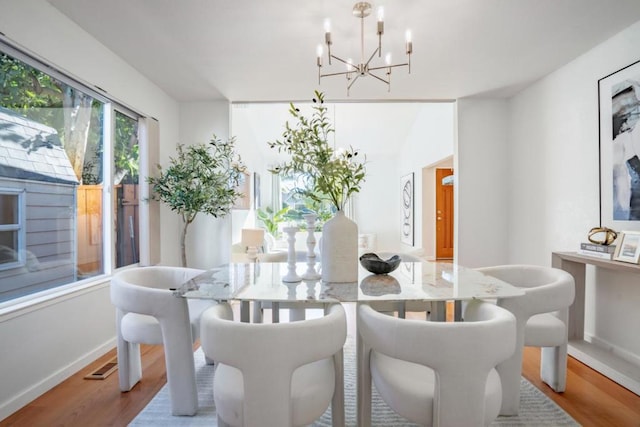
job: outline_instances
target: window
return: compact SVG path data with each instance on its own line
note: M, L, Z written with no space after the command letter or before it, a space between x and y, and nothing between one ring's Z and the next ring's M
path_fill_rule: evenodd
M310 187L308 178L300 174L286 176L279 176L280 195L282 207L289 207L285 218L290 222L292 222L302 230L306 230L306 223L303 217L304 214L312 212L318 214L317 226L318 232L323 224L333 216L332 206L328 201L319 202L311 197L302 195L300 191Z
M37 292L50 289L107 273L113 268L137 263L139 258L138 210L139 152L137 136L139 115L99 93L8 46L0 44L0 248L9 248L0 254L0 303Z
M25 262L24 247L22 232L24 227L22 217L24 209L21 206L21 193L15 191L4 189L0 189L0 270L15 267Z
M115 217L116 223L116 267L120 267L133 264L138 262L139 246L139 217L138 212L139 194L138 190L139 170L139 151L137 135L138 121L116 110L115 119L115 138L114 161L115 165L114 184L116 195Z

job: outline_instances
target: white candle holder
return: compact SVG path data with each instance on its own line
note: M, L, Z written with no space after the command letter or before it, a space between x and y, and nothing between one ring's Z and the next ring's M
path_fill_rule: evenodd
M295 235L298 230L299 232L299 227L286 227L282 230L287 234L288 250L288 256L287 265L288 269L287 273L282 280L290 283L299 282L303 279L297 275L296 270Z
M315 213L304 214L303 217L306 221L308 234L306 242L308 250L307 253L307 268L306 272L302 275L302 279L307 280L316 280L320 278L320 274L315 270L315 266L316 258L315 250L316 241L314 232L317 216Z

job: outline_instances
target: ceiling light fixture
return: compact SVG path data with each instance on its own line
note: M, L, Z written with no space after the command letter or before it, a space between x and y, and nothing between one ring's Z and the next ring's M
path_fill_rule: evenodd
M408 59L406 63L392 64L391 58L391 54L387 53L385 57L385 65L379 66L371 66L372 61L376 55L380 58L382 57L382 49L381 42L384 31L383 8L379 6L378 13L377 29L378 41L378 46L371 55L365 62L364 33L364 18L370 15L372 7L370 3L366 2L359 2L354 5L352 12L355 17L360 18L361 24L360 38L361 50L361 56L360 63L356 64L350 59L345 60L331 53L332 40L330 22L327 18L325 22L325 42L327 46L328 64L332 66L332 58L346 65L346 71L322 74L321 69L323 65L322 63L323 49L322 45L318 45L317 52L318 80L319 85L322 77L345 75L347 80L347 96L350 89L359 77L371 76L387 85L390 92L391 74L392 68L408 66L409 75L411 70L411 55L413 51L412 47L411 32L407 29L406 36L405 50ZM384 73L384 77L373 72L380 71Z

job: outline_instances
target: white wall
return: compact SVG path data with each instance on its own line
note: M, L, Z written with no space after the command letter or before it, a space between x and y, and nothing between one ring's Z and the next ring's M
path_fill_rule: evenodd
M457 102L457 141L454 165L456 180L454 197L455 211L454 230L455 238L454 257L459 263L468 267L475 267L500 264L508 261L508 188L507 165L510 160L508 156L507 124L507 102L503 100L462 99Z
M597 84L599 79L638 60L640 56L640 21L518 94L509 102L509 145L511 151L509 159L509 224L508 231L509 261L550 265L552 251L576 250L580 242L585 241L590 228L599 225L598 113ZM637 332L640 327L640 292L637 275L618 274L590 267L588 271L586 333L640 364L640 343Z
M0 419L4 418L68 376L78 371L115 345L114 309L110 303L108 281L70 294L8 313L0 313ZM171 98L61 14L45 0L21 0L1 3L0 30L9 38L58 67L71 73L82 80L99 86L123 103L144 114L158 118L160 125L161 159L166 158L178 139L178 105ZM171 255L163 254L163 262L175 262ZM163 231L167 230L166 213L162 212Z
M188 267L208 269L230 261L231 233L231 214L218 219L203 213L199 213L194 221L189 227L187 232L186 249ZM190 145L209 142L215 134L219 139L226 140L230 137L229 130L229 104L225 101L217 102L197 102L180 104L180 134L179 143L186 145ZM180 258L180 231L182 222L176 214L170 218L172 225L163 230L163 247L168 255L167 259Z
M414 240L414 248L422 248L427 243L431 246L431 242L423 242L423 227L435 228L435 224L423 222L427 218L433 218L432 213L423 213L423 206L429 206L423 199L423 195L430 194L433 198L433 206L435 206L435 194L432 190L435 185L435 177L428 182L423 182L423 168L439 163L450 157L454 154L454 122L456 103L424 103L410 129L404 142L399 151L398 160L398 172L396 180L397 190L400 185L400 178L408 173L414 172L414 211L415 217ZM392 250L409 251L413 248L404 244L400 242L400 226L401 220L400 195L398 195L396 209L396 223L394 245L388 249ZM434 247L424 248L426 254L434 252ZM431 187L427 190L425 186Z
M400 153L392 155L373 155L368 157L366 181L362 188L361 192L354 197L354 211L359 233L364 234L375 234L376 242L375 251L395 250L399 247L400 225L400 174L397 163Z

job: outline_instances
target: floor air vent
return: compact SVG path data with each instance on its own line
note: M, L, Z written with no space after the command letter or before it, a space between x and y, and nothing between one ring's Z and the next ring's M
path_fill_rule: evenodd
M86 379L93 379L102 380L106 378L117 369L117 357L105 363L103 366L102 366L97 369L84 377Z

